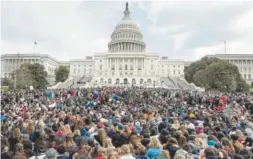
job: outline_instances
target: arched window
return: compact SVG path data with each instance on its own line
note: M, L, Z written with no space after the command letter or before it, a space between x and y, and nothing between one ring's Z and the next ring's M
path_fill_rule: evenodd
M126 64L125 66L125 70L127 70L128 69Z
M124 80L124 84L128 84L128 79L126 77Z

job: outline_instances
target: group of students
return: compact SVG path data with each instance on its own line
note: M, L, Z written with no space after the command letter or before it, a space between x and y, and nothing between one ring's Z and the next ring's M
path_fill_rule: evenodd
M113 87L104 87L100 88L71 89L67 90L19 90L4 92L1 93L1 158L6 159L61 159L135 159L230 159L249 159L253 158L253 119L251 115L253 107L253 99L251 95L247 93L237 92L222 94L218 92L202 92L178 90L171 90L160 88L143 88L135 87L131 88Z

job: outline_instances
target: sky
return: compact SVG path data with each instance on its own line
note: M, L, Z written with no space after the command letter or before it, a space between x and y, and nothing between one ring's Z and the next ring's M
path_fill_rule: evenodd
M129 1L130 16L139 26L144 36L144 40L147 46L146 52L156 53L162 56L167 56L171 59L197 60L206 55L222 53L225 53L224 39L226 42L226 49L228 54L253 54L253 1L231 0L215 0L211 1L203 0L171 0L169 1ZM47 53L59 60L79 59L83 59L87 56L92 56L96 53L107 52L108 50L107 45L110 40L110 36L117 24L121 22L125 5L125 1L61 1L57 0L53 1L39 1L35 0L25 1L3 1L1 3L1 54L28 53L34 53L34 41L36 41L35 53Z

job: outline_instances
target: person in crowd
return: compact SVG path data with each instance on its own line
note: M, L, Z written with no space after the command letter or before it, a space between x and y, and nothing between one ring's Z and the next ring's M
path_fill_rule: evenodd
M242 158L247 159L253 158L253 118L250 114L252 109L253 97L246 92L232 92L225 94L218 92L202 92L186 90L171 90L163 88L121 87L103 87L99 88L88 88L45 90L11 90L7 92L1 92L1 158L7 159L11 159L15 158L20 159L24 158L33 159L37 158L60 159L135 159L215 159L238 159Z
M146 153L146 156L149 158L157 158L161 153L163 149L162 150L162 146L158 138L154 137L150 139L149 147Z

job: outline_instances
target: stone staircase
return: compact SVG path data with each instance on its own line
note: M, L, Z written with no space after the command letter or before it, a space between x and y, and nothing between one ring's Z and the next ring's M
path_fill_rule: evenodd
M166 77L162 77L160 81L161 81L162 84L163 82L163 86L164 84L167 88L172 89L178 89L178 87L179 86L175 85L175 83L168 78Z
M188 82L184 79L179 77L169 77L175 84L176 85L182 89L187 90L195 90L196 89L194 85L192 84L186 83Z
M88 82L89 84L92 80L92 77L88 77L84 76L79 79L77 80L79 81L75 82L72 86L71 84L71 88L76 88L81 87L87 84Z

